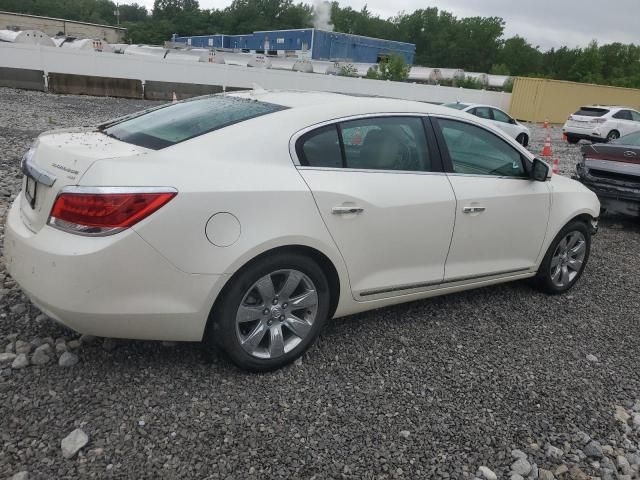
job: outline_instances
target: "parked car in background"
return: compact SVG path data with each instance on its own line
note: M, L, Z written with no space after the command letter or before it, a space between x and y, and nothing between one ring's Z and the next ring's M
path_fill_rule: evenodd
M609 142L631 133L640 131L640 112L630 108L617 106L584 106L570 116L563 127L563 131L566 136L569 143L576 144L582 139L589 140L593 142Z
M527 147L531 137L530 130L524 125L523 125L503 111L495 107L486 105L462 103L458 102L444 105L445 106L469 113L478 117L489 121L515 139L522 145Z
M577 166L577 179L597 194L604 209L614 212L629 215L640 216L640 132L636 132L604 144L598 144L586 145L582 147L583 158Z
M601 207L596 196L576 181L552 174L549 166L500 130L467 113L426 103L315 92L259 91L202 97L161 107L92 128L55 131L42 134L23 159L24 185L7 215L4 255L9 273L44 313L80 332L101 336L159 340L203 341L220 346L239 367L256 371L271 370L293 361L314 341L326 320L403 302L521 279L533 279L540 289L556 295L572 288L584 272Z

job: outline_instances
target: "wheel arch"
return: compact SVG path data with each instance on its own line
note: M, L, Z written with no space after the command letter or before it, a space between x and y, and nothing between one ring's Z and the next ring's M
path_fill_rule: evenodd
M250 266L264 258L277 254L284 253L297 253L310 257L319 265L326 277L329 285L330 296L331 302L329 310L329 318L333 318L339 302L342 284L338 270L331 259L324 253L318 249L307 245L297 244L290 244L271 248L260 253L250 259L237 268L233 274L228 277L214 301L209 313L203 335L203 340L208 337L207 332L211 325L214 313L222 298L234 279Z
M617 128L613 128L608 132L606 137L607 141L609 141L609 137L613 132L617 133L618 137L616 138L620 138L621 137L621 133Z

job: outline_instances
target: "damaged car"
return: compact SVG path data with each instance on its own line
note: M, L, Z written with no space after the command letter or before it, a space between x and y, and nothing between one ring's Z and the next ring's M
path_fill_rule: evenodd
M583 159L577 164L577 179L599 196L603 211L635 216L640 216L640 132L635 132L606 144L598 144L586 145L582 147Z

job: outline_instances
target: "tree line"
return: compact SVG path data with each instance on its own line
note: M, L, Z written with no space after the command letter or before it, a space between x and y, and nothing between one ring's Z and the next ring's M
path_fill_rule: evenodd
M562 47L543 51L520 36L504 39L504 19L497 17L476 17L458 18L449 12L434 8L420 9L385 19L371 13L366 6L360 10L342 6L335 0L331 5L331 21L336 31L412 43L416 45L415 64L443 68L459 68L470 71L519 76L530 76L618 86L640 88L640 45L616 43L599 45L595 42L581 48ZM152 12L137 3L119 5L121 26L128 28L127 42L161 44L175 33L182 35L228 34L249 33L260 30L303 28L313 26L314 11L312 6L290 0L235 0L225 9L201 9L197 0L155 0ZM114 25L116 5L112 0L0 0L0 10L64 18L75 20Z

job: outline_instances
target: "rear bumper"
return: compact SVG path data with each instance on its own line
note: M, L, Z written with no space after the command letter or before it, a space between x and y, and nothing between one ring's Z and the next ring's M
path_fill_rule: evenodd
M598 143L606 142L606 136L597 135L593 132L587 130L581 131L574 129L570 128L566 128L562 130L566 135L568 137L574 138L580 140L587 140Z
M182 272L171 264L132 230L108 237L85 237L69 234L47 226L35 234L24 225L20 211L21 194L10 208L5 229L4 254L8 271L36 305L53 319L79 332L99 336L156 340L201 341L211 306L224 280L222 275L195 275Z

